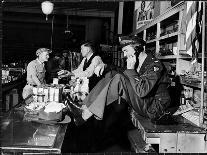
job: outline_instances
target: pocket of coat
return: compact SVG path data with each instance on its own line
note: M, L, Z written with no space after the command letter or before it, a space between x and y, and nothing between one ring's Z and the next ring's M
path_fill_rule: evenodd
M43 73L46 71L43 69L42 70L38 70L38 73L42 74Z
M41 73L45 71L43 67L41 66L37 66L37 72Z

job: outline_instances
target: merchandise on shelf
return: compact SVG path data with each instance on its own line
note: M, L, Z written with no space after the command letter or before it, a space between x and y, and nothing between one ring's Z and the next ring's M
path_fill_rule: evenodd
M10 82L15 81L22 77L22 76L25 72L26 71L22 68L9 68L6 64L6 66L2 68L2 84L5 84Z

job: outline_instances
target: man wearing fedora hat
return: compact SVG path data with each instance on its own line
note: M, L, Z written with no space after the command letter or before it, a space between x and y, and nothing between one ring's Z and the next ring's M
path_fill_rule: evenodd
M27 98L28 96L32 94L32 90L33 86L38 86L42 84L45 84L45 67L44 62L48 61L49 57L49 53L53 52L49 49L45 48L39 48L36 52L36 54L37 58L29 63L27 67L27 83L25 87L23 89L23 94L22 92L23 99Z

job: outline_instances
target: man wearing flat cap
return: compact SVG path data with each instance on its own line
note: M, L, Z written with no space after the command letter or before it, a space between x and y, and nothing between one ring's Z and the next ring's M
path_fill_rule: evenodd
M22 94L24 99L28 97L28 96L32 94L32 89L34 86L38 86L42 84L45 84L45 67L44 62L48 61L49 57L49 53L53 52L49 49L45 48L39 48L36 52L36 54L37 58L29 63L27 67L27 83L23 90L23 92Z

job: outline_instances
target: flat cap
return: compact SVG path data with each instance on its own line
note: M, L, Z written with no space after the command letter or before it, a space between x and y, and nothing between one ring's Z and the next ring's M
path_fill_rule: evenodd
M145 46L146 44L146 42L142 39L136 36L136 35L133 35L129 36L121 36L120 35L119 40L121 47L122 47L132 44L130 45Z
M49 49L45 48L39 48L36 52L37 57L38 56L43 52L46 52L51 53L53 52Z

